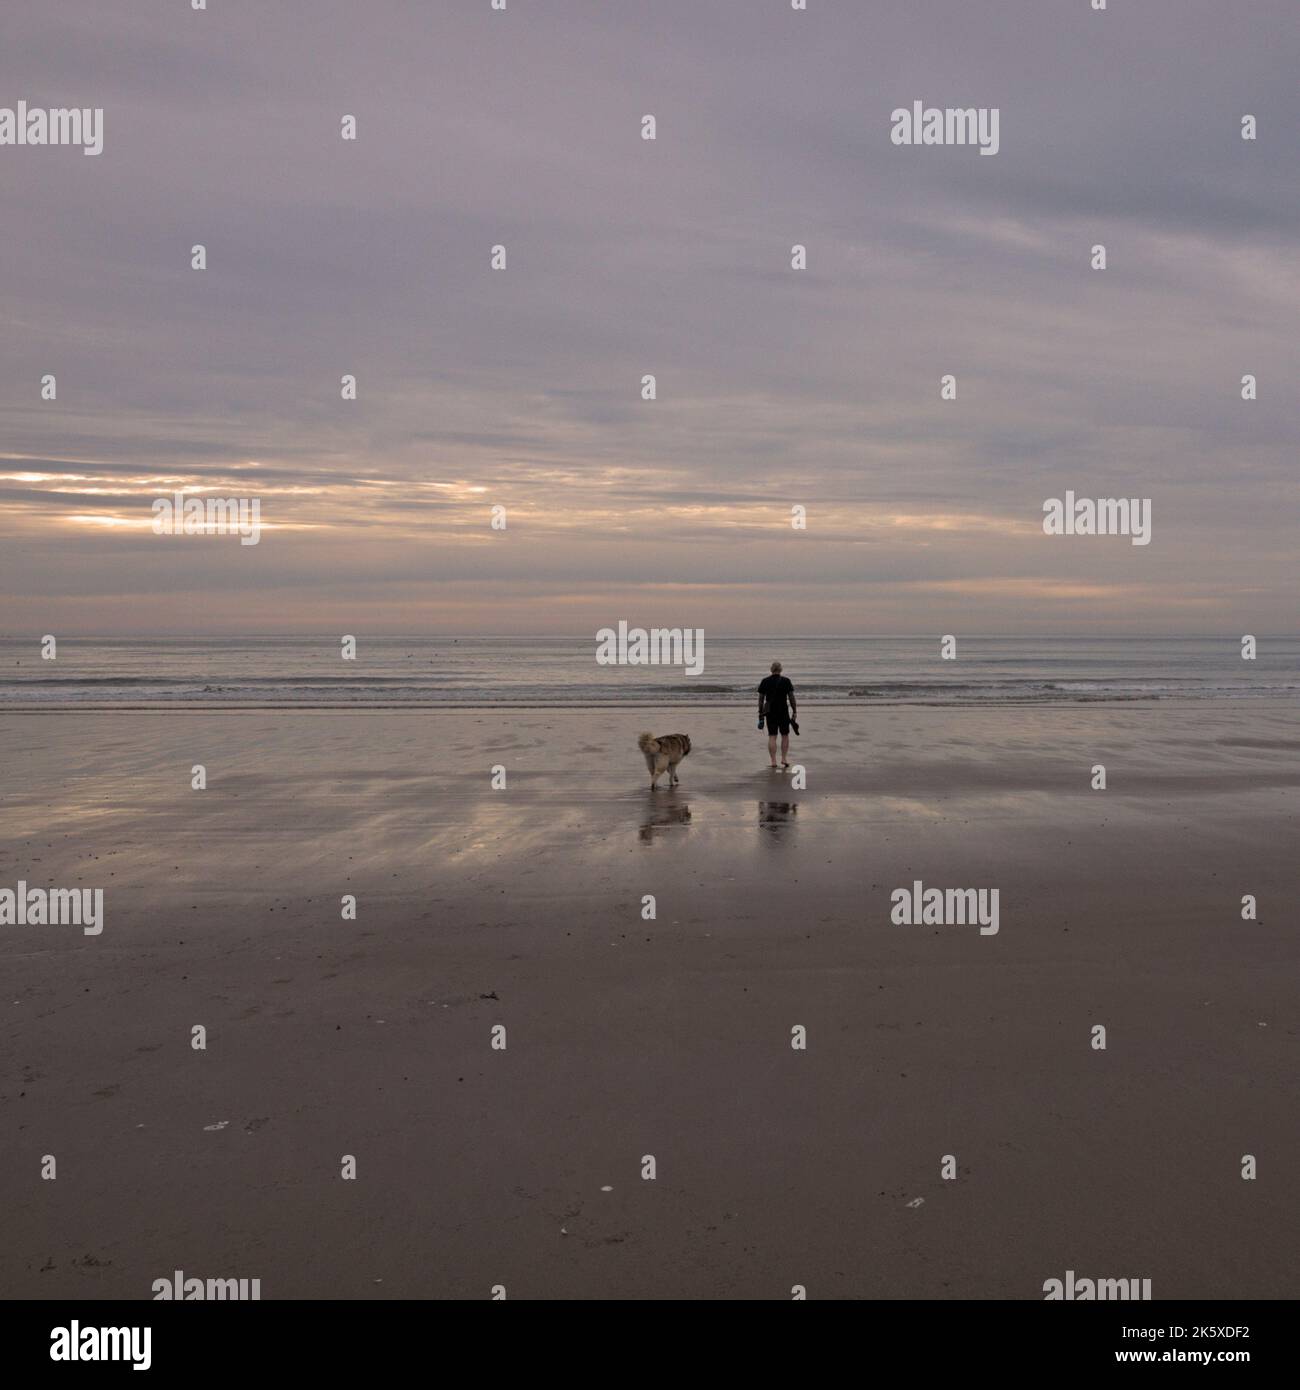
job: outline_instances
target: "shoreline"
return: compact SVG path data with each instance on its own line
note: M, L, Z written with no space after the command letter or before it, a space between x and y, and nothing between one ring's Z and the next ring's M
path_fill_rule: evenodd
M182 703L114 704L72 703L44 706L37 704L0 704L0 716L11 714L190 713L205 714L252 712L298 712L354 714L367 712L471 712L512 711L578 713L588 710L613 711L629 709L729 711L756 708L756 697L742 700L657 700L559 703L506 701L481 703L445 701L386 703L377 701L351 704L330 703ZM1032 699L944 700L860 699L816 699L800 696L804 710L926 709L991 712L1000 709L1175 706L1199 707L1221 704L1254 708L1280 707L1299 711L1295 699L1273 695L1229 695L1218 692L1199 696L1166 695L1037 697Z

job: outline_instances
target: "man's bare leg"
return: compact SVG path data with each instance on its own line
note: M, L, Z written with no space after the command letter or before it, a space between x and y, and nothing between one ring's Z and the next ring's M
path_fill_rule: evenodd
M775 734L770 734L768 740L769 755L772 767L777 767L777 740Z
M789 733L784 733L781 737L781 751L782 767L789 767L788 753L789 747Z

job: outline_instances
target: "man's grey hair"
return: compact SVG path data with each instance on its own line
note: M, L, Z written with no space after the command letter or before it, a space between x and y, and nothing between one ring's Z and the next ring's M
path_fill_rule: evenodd
M780 674L782 670L782 663L779 661L773 661L770 668L771 674Z

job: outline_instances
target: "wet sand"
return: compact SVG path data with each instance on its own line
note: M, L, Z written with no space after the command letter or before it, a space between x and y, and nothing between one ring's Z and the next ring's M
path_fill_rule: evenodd
M472 1297L694 1298L901 1297L1039 1298L1049 1277L1151 1278L1155 1298L1297 1297L1293 1181L1300 1137L1296 1100L1300 731L1294 709L1247 702L996 708L805 709L792 749L808 787L771 772L748 710L493 712L126 713L1 716L0 882L105 888L105 930L92 939L71 927L0 926L0 1203L0 1295L145 1299L163 1276L261 1278L262 1297ZM891 890L925 885L1000 889L1000 931L891 923ZM634 737L643 726L692 736L680 788L650 793ZM1241 921L1244 893L1259 899L1259 921ZM1108 790L1090 790L1092 764L1106 764ZM194 763L207 766L207 790L189 790ZM341 919L341 895L357 896L357 920ZM1242 1155L1256 1156L1259 1178L1242 1181ZM340 1179L342 1156L356 1155L356 1181Z

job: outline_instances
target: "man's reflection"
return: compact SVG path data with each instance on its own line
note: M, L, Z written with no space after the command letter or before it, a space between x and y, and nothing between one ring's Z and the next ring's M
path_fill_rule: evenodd
M758 822L760 833L764 833L776 840L784 839L792 826L798 809L798 803L792 802L764 801L759 800L758 805Z

